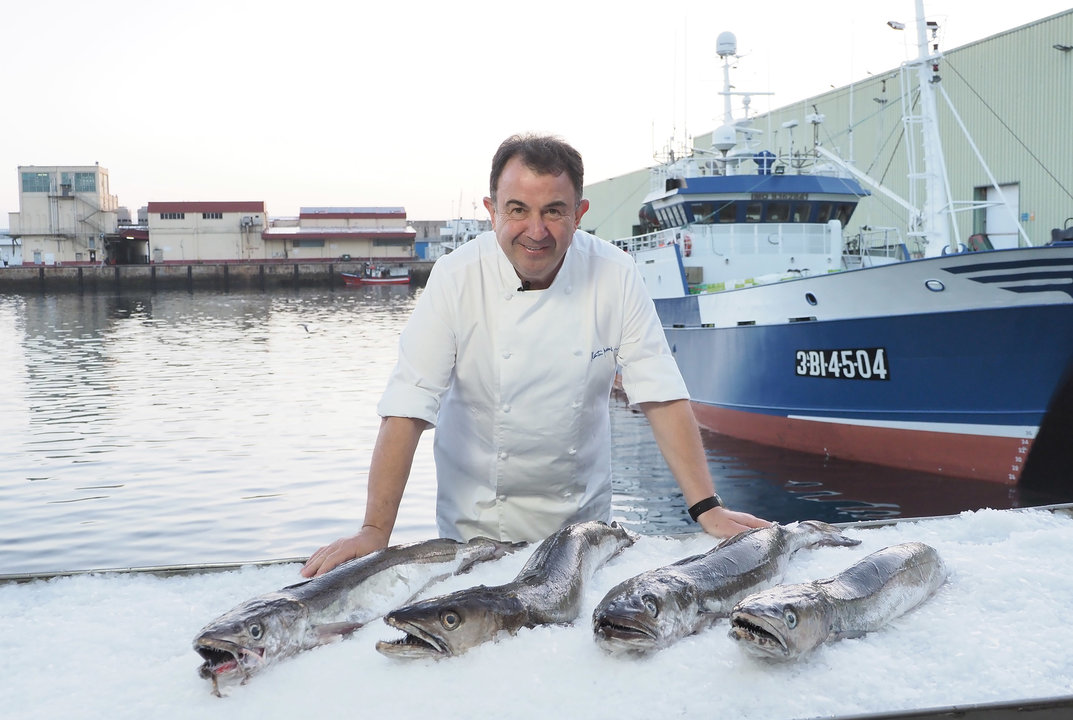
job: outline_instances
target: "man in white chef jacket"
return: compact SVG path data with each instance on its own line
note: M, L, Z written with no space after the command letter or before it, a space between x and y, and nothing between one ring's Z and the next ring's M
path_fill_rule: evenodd
M688 394L634 261L619 249L577 228L590 203L583 199L583 161L575 149L555 137L515 135L502 143L493 160L489 196L483 200L494 227L438 261L400 339L399 359L377 409L383 419L370 464L365 519L359 532L317 550L301 572L309 577L388 545L421 432L435 425L434 453L437 476L437 520L441 536L464 540L479 536L515 541L540 541L569 523L610 519L611 493L609 395L617 371L629 400L643 411L694 518L710 534L724 538L768 522L724 508L715 491Z

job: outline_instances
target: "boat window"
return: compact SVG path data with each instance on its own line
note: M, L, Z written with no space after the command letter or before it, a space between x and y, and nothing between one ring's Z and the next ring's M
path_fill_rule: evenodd
M670 215L666 209L660 209L658 212L658 216L660 220L660 224L663 228L667 228L673 225Z
M672 209L675 217L677 221L676 224L678 226L682 226L687 224L687 219L685 215L684 210L681 205L675 205Z
M747 204L745 211L745 222L760 222L762 218L762 203L758 202L751 202Z
M810 208L807 203L796 203L793 208L793 212L790 221L796 223L804 223L809 221L809 212Z
M718 213L718 223L732 223L737 221L737 208L736 203L728 202L720 207Z
M817 206L817 216L814 221L817 223L826 223L831 218L832 208L832 203L819 203Z
M696 202L691 204L691 210L693 217L693 222L697 223L708 224L714 222L714 216L716 211L714 202Z
M773 202L768 205L766 222L786 222L789 216L789 204L781 202Z
M837 213L837 218L842 226L846 227L851 216L855 206L850 203L843 203L838 206Z

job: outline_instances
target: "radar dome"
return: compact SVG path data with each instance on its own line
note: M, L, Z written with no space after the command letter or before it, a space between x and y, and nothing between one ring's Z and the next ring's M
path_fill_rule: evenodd
M736 37L732 32L724 31L717 38L717 54L721 57L732 56L736 54Z
M713 132L712 139L712 146L714 149L725 153L734 147L737 143L736 131L733 125L722 125Z

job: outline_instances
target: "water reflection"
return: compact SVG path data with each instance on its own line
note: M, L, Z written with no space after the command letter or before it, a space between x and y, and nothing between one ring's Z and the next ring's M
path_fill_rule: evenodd
M901 470L784 450L701 431L716 489L728 505L780 523L809 519L838 522L944 515L982 508L1002 509L1066 502L1072 498L1045 495L1021 488ZM631 528L644 532L694 532L698 526L689 519L674 481L662 460L643 415L629 408L621 392L612 396L615 449L615 483L614 514Z

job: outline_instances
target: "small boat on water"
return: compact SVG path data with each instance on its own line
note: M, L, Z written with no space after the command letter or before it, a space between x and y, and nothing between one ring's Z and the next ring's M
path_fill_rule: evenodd
M1073 394L1073 246L1059 230L1049 244L992 250L976 242L961 243L950 229L953 201L941 196L946 183L935 109L941 55L929 47L921 0L917 0L919 57L903 66L903 89L914 91L926 177L932 180L923 211L910 208L909 233L926 251L913 257L900 237L889 234L877 244L860 233L847 240L846 229L866 184L891 194L820 145L780 156L759 146L754 128L731 114L732 87L728 70L736 51L733 34L722 33L717 51L724 61L725 124L713 133L713 146L673 158L653 170L653 186L639 213L648 233L614 241L636 259L690 392L698 422L714 432L773 446L918 471L1017 484L1040 457L1053 458L1057 448L1068 461L1068 425ZM814 112L805 120L817 127L823 117Z
M408 269L404 267L379 267L367 264L360 273L341 273L345 286L372 285L408 285L410 281L410 274Z

